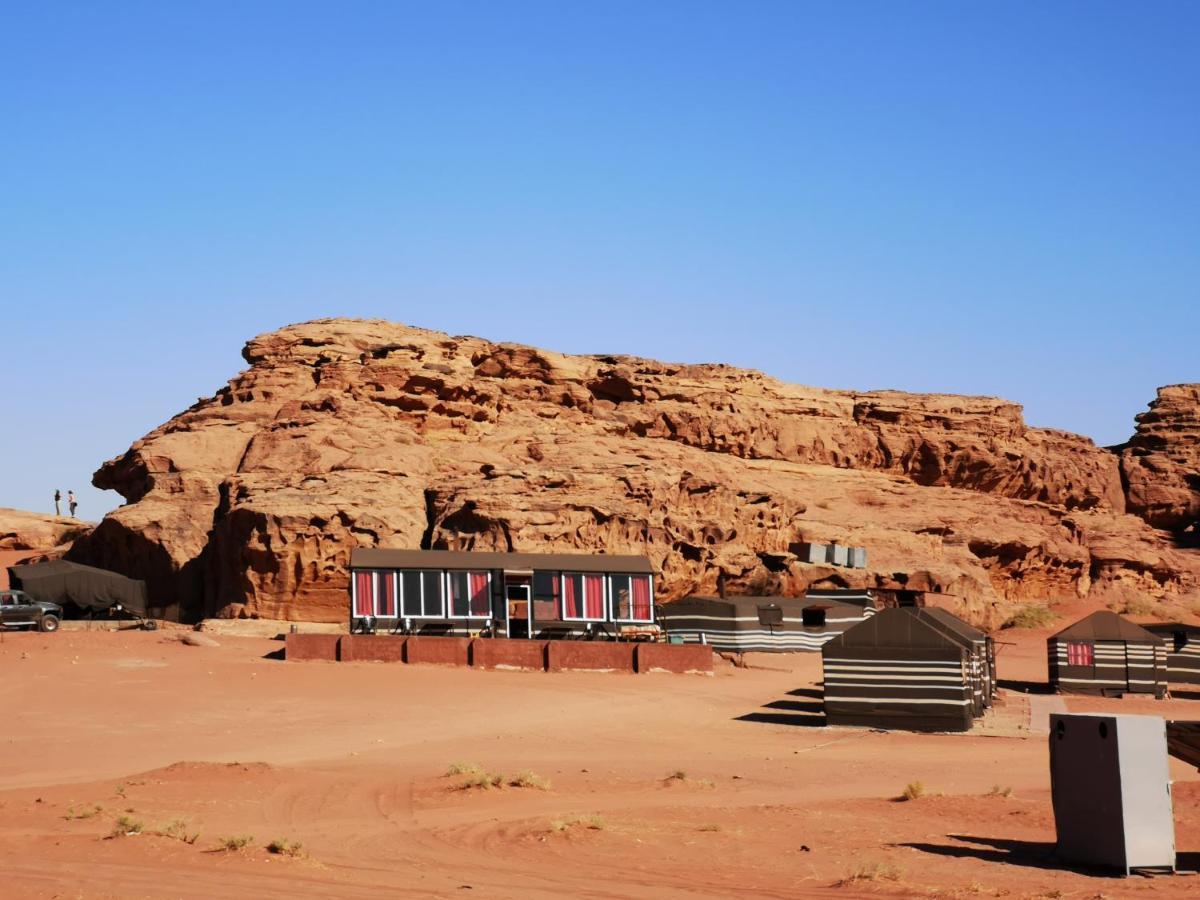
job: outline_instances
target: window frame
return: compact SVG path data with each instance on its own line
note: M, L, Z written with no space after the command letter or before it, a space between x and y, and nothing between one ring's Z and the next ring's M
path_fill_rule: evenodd
M586 572L570 572L564 571L559 573L561 580L559 604L561 621L568 622L605 622L612 621L608 594L609 590L608 579L604 573ZM599 577L601 586L601 614L599 618L586 615L587 606L586 599L587 577ZM580 577L581 594L577 599L582 614L578 616L568 616L566 608L566 595L565 584L567 577Z
M373 614L374 618L393 619L399 618L401 609L396 574L395 570L377 569L371 571L375 577L373 593ZM381 586L381 578L391 578L392 584L392 597L394 612L389 615L380 612L382 595Z
M609 598L609 617L614 623L635 624L652 624L654 620L654 581L652 575L636 573L607 573L604 578L605 590ZM633 582L635 578L646 578L649 590L648 601L648 618L638 618L633 615L635 607L633 593ZM618 592L613 590L613 581L616 577L626 579L629 592L629 617L620 617Z
M1095 646L1091 642L1083 641L1066 641L1066 647L1067 665L1072 667L1091 668L1095 668ZM1077 650L1080 657L1086 657L1087 662L1076 661L1072 661L1073 650Z
M477 569L449 569L443 571L443 604L444 618L463 620L470 620L491 619L493 615L492 603L493 599L493 570ZM487 593L488 609L485 614L471 614L470 579L471 574L485 574L487 578ZM463 575L467 577L467 615L459 615L454 613L454 605L450 579L455 575Z
M448 596L447 569L423 569L409 568L393 570L396 586L397 619L444 619L451 618L447 613ZM425 595L426 577L429 573L437 576L441 596L440 611L431 613L425 611ZM409 613L405 611L405 602L407 591L404 585L404 574L416 574L419 587L417 602L420 613Z

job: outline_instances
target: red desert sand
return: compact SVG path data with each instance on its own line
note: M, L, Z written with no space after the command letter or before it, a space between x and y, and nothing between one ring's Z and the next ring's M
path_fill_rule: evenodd
M0 764L0 853L5 897L463 897L517 897L1078 896L1197 896L1200 876L1113 879L1063 870L1050 859L1054 836L1044 735L1028 732L1029 697L1013 690L977 734L921 735L819 727L820 657L754 655L749 669L719 664L715 676L510 672L372 663L286 662L268 657L283 646L272 639L218 635L219 646L184 646L181 629L155 633L69 630L54 634L0 634L0 695L5 726ZM1193 867L1200 856L1200 774L1173 759L1178 848ZM1001 634L1000 675L1016 681L1044 681L1044 630ZM1171 702L1065 699L1065 707L1199 717L1200 703L1178 692ZM895 799L918 782L924 795L906 802ZM1061 698L1037 697L1038 714Z

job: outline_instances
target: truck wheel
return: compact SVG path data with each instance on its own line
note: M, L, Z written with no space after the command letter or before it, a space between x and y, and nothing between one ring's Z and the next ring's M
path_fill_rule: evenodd
M142 629L146 631L155 631L157 628L157 621L150 619L145 619L142 625Z
M39 626L40 631L49 633L57 631L59 627L59 620L56 616L50 615L44 615L41 619Z

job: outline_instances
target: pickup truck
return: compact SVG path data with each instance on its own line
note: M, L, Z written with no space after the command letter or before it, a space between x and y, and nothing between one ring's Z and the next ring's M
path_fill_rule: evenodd
M0 628L18 628L22 627L35 628L43 632L57 632L63 613L62 607L53 603L36 600L22 590L0 590Z

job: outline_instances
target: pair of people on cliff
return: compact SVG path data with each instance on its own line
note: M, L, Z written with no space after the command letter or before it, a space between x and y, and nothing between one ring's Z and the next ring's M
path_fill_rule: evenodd
M67 497L69 512L70 517L75 517L78 503L75 496L73 490L69 490ZM54 495L55 515L61 515L60 505L62 497L60 489L56 489Z

